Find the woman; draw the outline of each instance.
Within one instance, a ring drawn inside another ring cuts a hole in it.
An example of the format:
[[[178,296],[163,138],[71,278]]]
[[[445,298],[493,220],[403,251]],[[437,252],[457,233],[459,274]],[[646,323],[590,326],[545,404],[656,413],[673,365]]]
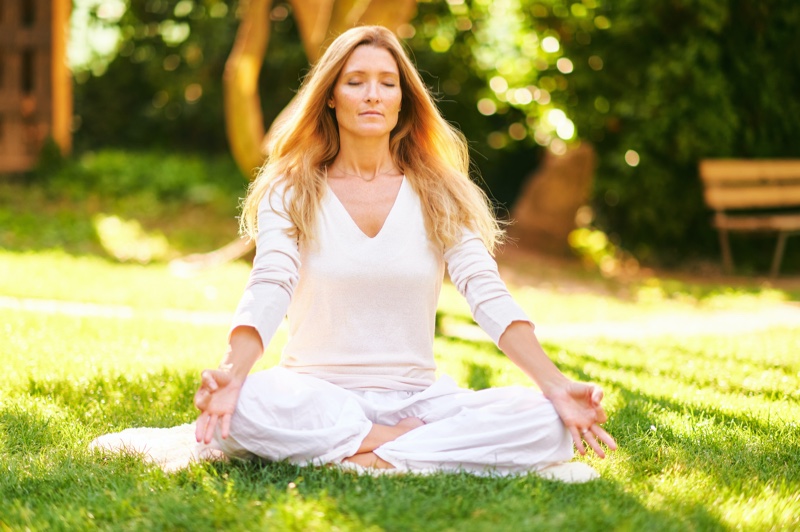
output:
[[[296,113],[278,130],[270,158],[251,187],[243,206],[242,231],[256,239],[257,251],[250,279],[234,318],[227,353],[218,370],[205,370],[194,402],[201,412],[196,424],[197,442],[213,443],[229,456],[288,460],[295,463],[343,463],[353,467],[415,471],[442,470],[510,473],[532,471],[577,482],[597,475],[583,463],[567,464],[575,447],[584,455],[587,445],[603,458],[601,443],[615,449],[614,439],[599,426],[606,420],[598,386],[568,380],[545,355],[524,312],[513,301],[499,277],[491,254],[502,235],[485,196],[469,178],[466,140],[442,118],[419,75],[393,33],[379,26],[355,27],[337,38],[310,72],[299,93]],[[435,311],[446,262],[451,279],[468,301],[475,319],[512,361],[536,383],[543,393],[519,387],[475,391],[459,389],[447,376],[436,380],[433,350]],[[279,367],[248,375],[287,312],[290,334]]]

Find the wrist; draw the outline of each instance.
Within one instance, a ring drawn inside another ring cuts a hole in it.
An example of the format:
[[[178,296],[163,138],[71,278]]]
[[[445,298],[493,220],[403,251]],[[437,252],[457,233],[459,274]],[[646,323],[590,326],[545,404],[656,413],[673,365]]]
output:
[[[550,378],[536,383],[546,398],[551,399],[567,392],[569,386],[572,381],[562,374],[558,375],[554,375]]]
[[[226,363],[224,362],[219,364],[218,371],[227,374],[230,378],[230,384],[237,385],[235,386],[241,387],[246,379],[248,373],[236,369],[232,363]]]

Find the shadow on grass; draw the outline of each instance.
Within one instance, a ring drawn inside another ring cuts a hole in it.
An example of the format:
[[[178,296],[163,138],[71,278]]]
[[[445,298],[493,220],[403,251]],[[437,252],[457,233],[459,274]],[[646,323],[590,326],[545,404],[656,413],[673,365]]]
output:
[[[800,490],[800,424],[790,419],[765,419],[746,409],[733,413],[723,405],[698,404],[690,398],[683,400],[623,385],[613,378],[604,377],[603,369],[627,374],[653,377],[653,372],[644,366],[646,345],[615,342],[608,349],[642,354],[642,364],[620,362],[589,356],[550,346],[549,352],[563,351],[567,356],[558,361],[561,369],[576,376],[580,380],[599,383],[618,392],[622,400],[620,408],[612,412],[606,428],[615,436],[631,464],[631,474],[640,481],[663,475],[665,471],[698,472],[734,492],[759,493],[786,482]],[[688,375],[680,369],[681,360],[694,360],[713,366],[725,359],[714,353],[675,346],[678,369],[659,369],[658,379],[716,393],[750,397],[762,401],[786,401],[796,406],[796,397],[788,396],[787,391],[771,387],[756,391],[731,382],[719,384],[716,372],[709,375]],[[491,368],[464,362],[471,388],[491,379]],[[789,376],[787,365],[743,359],[739,362],[750,367],[778,370]],[[502,354],[493,346],[460,338],[452,340],[455,344],[467,345],[486,353]],[[599,368],[590,373],[588,367]],[[684,498],[679,504],[688,504]]]
[[[4,444],[8,465],[0,483],[0,493],[10,509],[3,518],[6,525],[39,528],[57,524],[83,527],[90,523],[115,527],[218,528],[270,527],[284,529],[310,529],[335,525],[344,530],[373,526],[388,529],[437,529],[480,530],[499,527],[506,529],[635,529],[682,530],[688,528],[717,528],[722,525],[701,505],[684,502],[679,516],[669,508],[655,509],[645,507],[628,483],[605,478],[587,485],[567,485],[530,476],[497,478],[483,478],[460,474],[361,477],[333,468],[300,467],[285,463],[234,462],[197,464],[175,474],[167,474],[133,457],[89,454],[86,449],[87,440],[102,433],[137,426],[172,426],[194,418],[191,400],[196,384],[196,374],[164,371],[141,377],[98,377],[85,381],[63,380],[31,380],[17,407],[0,409],[4,429],[11,427],[16,435]],[[27,399],[49,404],[64,415],[46,417],[25,411],[22,406]],[[476,364],[475,379],[491,380],[481,365]],[[73,431],[76,420],[86,420],[79,431]],[[636,413],[623,412],[625,418]]]
[[[782,425],[766,422],[747,412],[733,414],[715,406],[692,404],[622,386],[618,383],[585,372],[581,360],[611,367],[616,366],[607,362],[573,355],[575,362],[559,364],[563,369],[575,374],[581,380],[598,382],[618,390],[623,400],[623,406],[613,412],[606,427],[629,453],[632,463],[641,464],[640,472],[659,473],[676,465],[702,472],[723,485],[738,489],[744,486],[765,488],[777,482],[786,481],[800,486],[800,427],[795,422]],[[672,426],[672,421],[662,419],[668,415],[681,416],[687,429],[681,431]]]
[[[633,375],[654,376],[686,385],[715,390],[720,393],[737,394],[743,397],[757,397],[769,401],[781,399],[796,403],[800,401],[800,395],[787,393],[786,389],[775,387],[763,387],[759,389],[737,384],[723,372],[714,370],[714,362],[730,362],[732,360],[708,351],[688,349],[680,346],[670,346],[669,351],[675,358],[668,362],[677,368],[665,368],[662,364],[649,362],[646,356],[639,357],[640,363],[624,363],[614,360],[596,358],[590,355],[578,354],[571,349],[565,350],[571,358],[583,363],[602,367],[614,371],[620,371]],[[783,377],[794,378],[796,370],[792,365],[765,361],[761,362],[744,360],[737,361],[753,369],[749,373],[771,370],[779,371]],[[634,352],[647,351],[642,345],[617,342],[603,344],[604,349]],[[688,363],[704,362],[709,367],[707,372],[701,367],[680,365],[679,361],[684,359]]]
[[[170,475],[125,456],[99,458],[63,452],[27,467],[20,458],[11,462],[0,484],[0,493],[8,509],[1,518],[10,528],[56,526],[180,529],[261,528],[288,530],[311,530],[322,529],[363,530],[370,526],[388,530],[538,530],[578,529],[583,530],[636,529],[662,530],[717,529],[721,524],[700,505],[683,506],[680,516],[672,509],[656,510],[645,508],[634,494],[625,491],[625,484],[603,479],[586,485],[568,485],[528,476],[484,479],[465,474],[416,475],[373,477],[356,475],[331,468],[300,467],[284,463],[241,462],[200,464]]]

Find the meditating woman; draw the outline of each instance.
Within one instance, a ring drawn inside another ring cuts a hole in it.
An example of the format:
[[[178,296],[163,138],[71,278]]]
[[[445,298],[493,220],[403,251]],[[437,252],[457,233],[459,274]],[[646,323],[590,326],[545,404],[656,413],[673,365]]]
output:
[[[337,38],[305,78],[294,114],[276,133],[271,155],[248,192],[241,219],[244,232],[257,240],[257,250],[250,279],[234,317],[227,352],[218,370],[205,370],[194,402],[201,412],[196,424],[196,440],[215,445],[228,456],[405,471],[468,471],[480,474],[534,472],[567,480],[586,480],[597,475],[584,463],[570,463],[574,445],[582,455],[587,445],[603,458],[603,445],[615,449],[614,439],[600,426],[607,418],[601,406],[602,392],[596,385],[571,381],[549,360],[538,342],[531,321],[509,295],[491,255],[502,234],[485,195],[468,177],[468,148],[464,137],[445,121],[398,39],[384,27],[355,27]],[[452,281],[467,300],[477,323],[539,389],[512,387],[474,391],[460,388],[447,376],[437,378],[433,350],[436,305],[446,265]],[[249,374],[287,313],[290,333],[278,367]]]

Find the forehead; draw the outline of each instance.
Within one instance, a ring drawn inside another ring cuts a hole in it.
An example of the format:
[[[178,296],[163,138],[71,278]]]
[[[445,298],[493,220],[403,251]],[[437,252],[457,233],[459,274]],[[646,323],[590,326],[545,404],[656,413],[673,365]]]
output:
[[[350,72],[373,72],[399,74],[399,70],[396,62],[392,54],[384,48],[371,45],[361,45],[354,50],[346,62],[342,70],[343,75]]]

